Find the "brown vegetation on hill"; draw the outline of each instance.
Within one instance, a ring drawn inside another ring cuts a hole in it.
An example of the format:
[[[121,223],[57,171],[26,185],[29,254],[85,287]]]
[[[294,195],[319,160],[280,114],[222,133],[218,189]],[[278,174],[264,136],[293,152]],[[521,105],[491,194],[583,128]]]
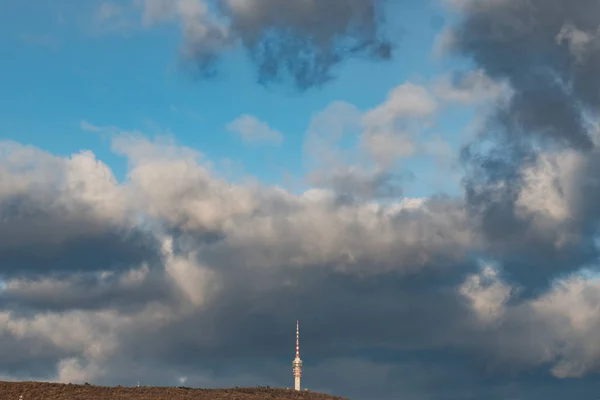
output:
[[[19,400],[20,396],[25,400],[289,400],[345,400],[343,398],[307,391],[297,392],[286,389],[258,388],[212,389],[194,389],[182,387],[177,388],[171,387],[106,387],[90,385],[80,385],[34,382],[0,382],[0,400]]]

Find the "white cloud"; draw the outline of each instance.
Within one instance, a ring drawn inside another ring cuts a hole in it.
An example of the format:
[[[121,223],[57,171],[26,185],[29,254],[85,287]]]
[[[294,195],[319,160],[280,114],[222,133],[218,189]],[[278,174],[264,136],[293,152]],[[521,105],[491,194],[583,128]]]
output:
[[[457,76],[447,75],[436,81],[433,87],[434,92],[442,101],[459,103],[465,105],[476,105],[479,103],[487,101],[493,101],[510,96],[511,92],[509,85],[507,83],[497,82],[488,77],[482,70],[474,70]]]
[[[571,24],[565,24],[557,35],[556,38],[556,43],[560,45],[566,41],[572,54],[578,62],[582,63],[588,54],[589,50],[593,50],[590,46],[599,39],[600,32],[600,28],[596,29],[596,31],[583,31]]]
[[[263,143],[273,145],[280,145],[283,141],[283,135],[278,131],[270,127],[267,123],[260,120],[255,116],[244,114],[234,120],[227,125],[228,130],[240,136],[243,141],[247,143]]]
[[[500,279],[497,270],[493,267],[488,265],[483,267],[480,273],[469,276],[460,288],[460,293],[469,300],[474,311],[479,319],[485,323],[490,323],[498,321],[504,314],[506,306],[506,302],[510,299],[512,288]]]
[[[376,107],[368,111],[363,115],[362,120],[365,129],[362,135],[362,144],[376,162],[382,166],[392,165],[399,158],[413,155],[415,151],[414,137],[423,125],[412,126],[414,122],[429,122],[429,118],[433,117],[437,109],[437,104],[436,100],[425,87],[407,82],[390,91],[386,100]]]
[[[99,132],[103,131],[103,128],[90,123],[85,120],[81,120],[83,121],[80,121],[80,128],[85,131],[92,132]]]
[[[437,115],[438,101],[426,87],[409,82],[405,82],[390,91],[384,101],[370,109],[362,111],[353,105],[340,101],[332,103],[319,113],[314,115],[306,135],[305,148],[305,164],[309,171],[308,176],[309,183],[321,187],[329,187],[341,194],[363,199],[384,198],[393,198],[401,195],[406,171],[399,169],[398,161],[418,154],[441,155],[429,150],[441,150],[441,146],[423,146],[421,133],[432,125]]]
[[[528,366],[551,363],[550,371],[556,378],[579,378],[597,369],[600,356],[600,343],[594,339],[595,333],[600,326],[600,319],[596,316],[600,305],[600,282],[594,278],[569,277],[556,281],[550,291],[536,298],[509,305],[508,300],[516,293],[515,288],[498,277],[497,271],[488,267],[479,274],[471,276],[466,280],[460,290],[469,301],[478,318],[491,329],[497,330],[497,337],[501,339],[499,351],[499,359]]]
[[[408,82],[398,86],[390,91],[385,102],[365,114],[364,118],[364,122],[366,126],[375,125],[391,124],[399,119],[404,118],[425,118],[430,116],[436,111],[437,107],[436,101],[424,87],[410,82]]]

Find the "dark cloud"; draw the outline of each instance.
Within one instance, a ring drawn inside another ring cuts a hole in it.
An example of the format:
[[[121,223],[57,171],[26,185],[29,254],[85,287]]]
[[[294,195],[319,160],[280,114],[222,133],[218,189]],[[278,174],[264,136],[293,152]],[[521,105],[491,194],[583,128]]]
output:
[[[128,269],[133,265],[138,265],[144,262],[157,263],[159,259],[154,238],[142,232],[122,232],[117,231],[91,235],[71,237],[58,243],[48,243],[44,244],[36,243],[13,246],[4,245],[0,247],[0,258],[2,265],[0,272],[4,278],[8,277],[25,276],[33,273],[38,274],[55,274],[111,270]],[[63,221],[57,220],[59,224]]]
[[[156,266],[152,269],[148,268],[130,269],[138,263],[128,264],[126,270],[117,271],[110,269],[113,265],[109,262],[104,264],[100,270],[105,273],[90,273],[90,269],[86,268],[79,272],[73,269],[62,271],[58,268],[52,268],[52,278],[38,278],[30,279],[32,275],[41,276],[40,272],[24,268],[21,274],[24,278],[13,280],[0,296],[0,304],[2,308],[9,309],[24,315],[42,312],[56,312],[74,310],[94,310],[110,308],[130,312],[134,312],[152,302],[162,302],[172,300],[177,297],[173,287],[169,284],[161,270]],[[87,267],[79,258],[71,262],[79,261],[81,267]]]
[[[206,8],[204,2],[179,0],[168,2],[158,0],[146,0],[137,2],[143,5],[144,22],[148,24],[179,17],[184,35],[183,56],[185,64],[194,66],[201,76],[214,76],[218,69],[217,63],[223,53],[240,43],[257,67],[258,81],[264,85],[284,81],[291,81],[297,89],[302,90],[321,85],[332,79],[335,73],[335,67],[350,58],[363,57],[374,60],[389,60],[392,56],[392,43],[385,33],[385,0],[330,0],[325,2],[272,0],[220,0],[209,3],[215,7]]]
[[[391,58],[392,45],[386,37],[383,28],[384,20],[384,1],[362,0],[332,0],[325,2],[304,1],[292,2],[277,0],[255,0],[247,1],[223,0],[223,8],[231,21],[231,29],[240,39],[248,51],[250,56],[258,65],[259,81],[264,84],[290,77],[298,88],[303,89],[320,85],[330,80],[335,66],[348,58],[355,56],[364,56],[377,60],[386,60]]]
[[[105,178],[97,178],[96,172],[102,177],[104,165],[97,162],[91,153],[84,153],[62,160],[36,150],[14,144],[1,144],[5,151],[0,160],[0,176],[3,180],[0,190],[0,275],[3,279],[19,276],[68,274],[78,272],[92,272],[112,270],[126,270],[143,262],[158,263],[160,255],[157,251],[156,238],[123,219],[126,212],[115,181],[111,174],[105,174]]]
[[[19,376],[25,379],[32,378],[34,379],[43,376],[50,376],[55,372],[57,362],[62,357],[68,354],[59,347],[46,340],[35,337],[19,337],[15,335],[4,332],[0,335],[1,341],[0,348],[3,353],[3,363],[0,369],[0,376]]]
[[[560,177],[545,169],[546,165],[539,159],[539,155],[516,146],[509,149],[505,147],[495,148],[492,154],[481,156],[466,155],[470,170],[465,181],[466,199],[470,215],[479,223],[489,255],[501,262],[509,278],[514,279],[536,293],[546,290],[554,278],[577,270],[594,260],[598,256],[594,238],[596,223],[592,220],[564,217],[554,218],[546,213],[543,207],[566,207],[560,203],[569,201],[563,194],[570,189]],[[547,174],[545,178],[549,187],[541,186],[533,189],[524,174],[528,168],[535,170],[537,174]],[[532,190],[531,196],[539,196],[541,202],[548,201],[541,209],[535,205],[531,207],[524,203],[533,199],[523,200],[528,190]],[[552,198],[542,198],[547,190],[554,191],[557,196]],[[591,176],[580,176],[575,175],[569,179],[596,179]],[[594,195],[597,190],[591,190],[589,195]],[[579,211],[569,210],[570,214]]]
[[[597,195],[596,177],[584,165],[595,164],[594,131],[589,118],[595,118],[600,85],[594,70],[599,53],[597,29],[600,23],[600,2],[583,0],[575,6],[564,0],[538,1],[468,1],[456,1],[461,13],[461,21],[452,31],[452,48],[456,53],[469,58],[490,77],[508,81],[514,93],[507,102],[498,102],[480,135],[478,143],[470,144],[463,155],[468,171],[465,183],[467,200],[472,215],[479,220],[493,255],[503,264],[508,276],[527,287],[524,292],[545,290],[554,278],[575,271],[597,259],[598,251],[594,239],[597,229],[597,210],[582,207],[572,196],[574,185],[583,197],[591,198]],[[567,207],[569,217],[552,215],[547,210]],[[531,206],[536,195],[540,204],[546,200],[545,211]],[[576,168],[577,172],[567,178],[558,170]],[[543,184],[531,177],[532,170],[538,177],[545,176]],[[531,195],[532,185],[539,186],[535,195]],[[550,161],[546,152],[554,152],[555,157]],[[580,153],[576,156],[568,152],[572,149]],[[583,165],[581,171],[571,163]],[[556,194],[550,200],[549,192]]]
[[[452,47],[454,51],[471,59],[491,77],[508,79],[517,93],[506,109],[501,110],[504,122],[511,124],[509,131],[516,136],[539,135],[547,141],[583,149],[592,147],[583,112],[588,108],[595,108],[599,103],[600,81],[594,71],[600,54],[597,36],[599,3],[594,0],[582,0],[575,8],[566,0],[534,1],[515,0],[506,2],[486,1],[462,1],[462,21],[453,31]]]
[[[403,175],[386,171],[361,171],[354,168],[340,168],[339,170],[329,171],[327,175],[317,173],[310,175],[309,182],[315,186],[329,188],[335,192],[339,197],[342,202],[345,198],[348,201],[370,199],[392,199],[402,197],[404,183],[407,179]]]

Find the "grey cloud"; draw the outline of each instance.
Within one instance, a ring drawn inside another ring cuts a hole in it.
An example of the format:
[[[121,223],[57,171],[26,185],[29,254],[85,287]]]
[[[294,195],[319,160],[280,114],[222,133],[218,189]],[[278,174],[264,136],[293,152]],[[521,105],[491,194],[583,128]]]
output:
[[[155,249],[154,238],[128,223],[122,194],[109,170],[89,153],[78,154],[67,160],[58,158],[34,149],[11,143],[2,143],[0,174],[2,181],[0,185],[0,255],[2,276],[27,275],[31,273],[41,274],[126,268],[144,261],[156,261],[158,255]]]
[[[108,269],[126,269],[133,265],[140,264],[144,262],[155,262],[159,261],[154,238],[144,233],[138,232],[128,233],[116,231],[112,232],[73,237],[57,244],[31,244],[16,246],[3,245],[0,249],[0,258],[2,262],[1,272],[3,276],[19,276],[33,273],[44,274],[53,274],[98,271]],[[64,221],[56,220],[59,226]],[[51,231],[45,234],[51,235]]]
[[[328,360],[353,355],[361,360],[371,360],[368,364],[378,364],[383,361],[376,355],[386,349],[388,362],[394,362],[412,352],[416,359],[421,349],[444,346],[456,341],[462,320],[458,317],[464,314],[460,299],[450,288],[425,282],[418,286],[403,282],[401,277],[392,274],[366,279],[314,269],[289,272],[280,267],[277,272],[258,272],[236,268],[226,278],[226,291],[220,293],[205,309],[145,334],[142,342],[134,331],[128,336],[121,335],[122,346],[133,359],[144,360],[144,365],[172,365],[181,370],[209,369],[215,371],[222,377],[237,373],[249,373],[246,366],[252,364],[254,373],[263,375],[264,382],[285,386],[288,379],[285,372],[289,363],[289,342],[293,340],[293,328],[290,334],[288,324],[295,324],[291,315],[301,318],[302,352],[310,365],[305,376],[306,384],[314,390],[318,384],[343,395],[343,386],[328,377],[336,371],[326,372]],[[358,396],[357,387],[346,392]],[[376,381],[364,386],[375,389]],[[295,281],[296,285],[286,285],[287,280]]]
[[[213,75],[218,69],[216,64],[223,53],[233,48],[237,41],[241,44],[257,67],[258,81],[264,85],[289,80],[300,90],[322,85],[333,78],[335,67],[347,59],[358,56],[378,60],[389,60],[392,55],[392,44],[386,36],[384,26],[384,1],[364,0],[331,0],[326,2],[304,1],[289,2],[278,0],[222,0],[212,3],[201,0],[180,0],[168,2],[163,0],[144,0],[136,2],[143,7],[143,20],[147,25],[176,19],[181,22],[184,37],[183,56],[185,62],[190,63],[203,75]]]
[[[397,198],[402,197],[403,188],[406,178],[398,173],[394,173],[382,170],[378,171],[362,171],[356,168],[350,167],[327,171],[327,173],[314,173],[309,176],[308,180],[313,186],[331,188],[342,200],[346,199],[352,201],[356,198],[360,200],[378,198],[376,199]]]
[[[485,238],[486,247],[490,254],[504,264],[505,271],[512,278],[526,286],[524,293],[536,294],[547,289],[554,278],[580,269],[594,262],[598,256],[596,241],[598,207],[582,199],[595,199],[598,194],[597,176],[588,169],[588,165],[595,165],[596,152],[584,155],[568,151],[552,155],[536,154],[527,148],[523,150],[515,144],[513,148],[497,147],[489,154],[468,157],[470,169],[465,182],[469,213],[478,223]]]
[[[165,277],[161,270],[157,266],[130,269],[136,262],[127,264],[127,270],[115,272],[108,269],[110,263],[102,264],[102,273],[90,274],[88,270],[78,273],[73,270],[68,273],[63,273],[61,278],[30,279],[31,275],[38,271],[23,271],[24,278],[7,280],[0,296],[0,302],[3,308],[9,308],[21,313],[56,312],[67,310],[95,310],[105,308],[110,308],[122,310],[134,310],[142,308],[151,302],[162,302],[172,300],[177,297],[173,287]]]
[[[497,118],[506,130],[506,134],[515,136],[510,140],[518,141],[529,136],[538,137],[543,141],[550,141],[562,146],[574,147],[581,149],[589,149],[592,145],[592,140],[589,133],[589,127],[586,123],[580,105],[575,97],[566,93],[558,82],[547,82],[545,77],[538,76],[532,78],[516,92],[507,106],[498,110]]]
[[[55,370],[57,360],[66,355],[61,349],[43,338],[35,337],[20,338],[4,331],[0,336],[1,340],[0,348],[3,355],[3,363],[0,371],[0,375],[9,376],[18,376],[26,379],[52,376]]]
[[[470,1],[456,2],[461,4],[462,21],[452,32],[452,45],[455,52],[470,58],[492,78],[508,78],[516,92],[511,114],[524,128],[520,134],[526,135],[539,133],[550,139],[564,140],[567,144],[589,149],[591,142],[579,107],[596,107],[598,103],[598,88],[600,83],[595,72],[596,61],[600,54],[595,33],[598,27],[598,13],[600,6],[595,0],[583,0],[575,8],[567,0],[533,1],[515,0],[506,2],[494,1]],[[575,28],[583,33],[591,33],[589,41],[585,43],[586,54],[583,58],[572,52],[573,34]],[[572,27],[570,35],[565,32],[565,27]]]
[[[581,378],[590,375],[598,366],[598,348],[592,334],[598,327],[598,321],[593,310],[598,306],[598,281],[591,282],[576,275],[556,283],[544,294],[528,301],[513,302],[510,297],[516,297],[516,291],[519,287],[512,286],[494,276],[487,276],[487,282],[480,280],[471,281],[475,285],[463,286],[462,292],[469,298],[475,315],[479,318],[481,330],[486,333],[487,340],[476,345],[478,357],[493,360],[489,365],[494,372],[502,370],[517,374],[536,366],[542,368],[547,365],[552,375],[560,379]],[[509,290],[502,296],[497,296],[499,286]],[[493,308],[497,311],[492,315],[487,313],[488,308]],[[525,333],[535,331],[535,335]],[[488,345],[495,342],[495,346]]]
[[[239,37],[258,66],[260,83],[268,83],[290,77],[298,88],[303,89],[324,83],[331,79],[333,67],[351,56],[364,55],[370,58],[385,60],[391,58],[391,45],[383,33],[383,1],[363,0],[333,0],[325,2],[303,1],[291,3],[279,0],[254,0],[248,1],[224,0],[223,5],[226,13],[232,22],[232,29]]]
[[[478,140],[465,148],[463,160],[467,169],[465,181],[466,199],[471,215],[480,221],[480,227],[486,238],[488,251],[501,262],[508,276],[525,286],[523,293],[531,295],[547,289],[554,278],[573,272],[596,261],[598,257],[598,250],[594,239],[597,232],[597,209],[573,199],[573,192],[588,199],[597,196],[597,178],[586,166],[595,163],[597,151],[594,147],[592,119],[596,116],[598,81],[593,71],[597,56],[596,31],[600,22],[598,1],[583,1],[574,6],[570,2],[561,0],[543,1],[465,1],[452,2],[459,10],[461,19],[449,32],[454,53],[471,58],[480,69],[493,79],[510,84],[511,96],[497,104],[482,129]],[[546,209],[533,206],[531,191],[542,179],[545,188],[537,187],[537,197],[546,199]],[[561,217],[551,212],[552,207],[566,207]],[[523,207],[524,198],[530,198],[529,206]],[[530,177],[533,168],[537,179]]]

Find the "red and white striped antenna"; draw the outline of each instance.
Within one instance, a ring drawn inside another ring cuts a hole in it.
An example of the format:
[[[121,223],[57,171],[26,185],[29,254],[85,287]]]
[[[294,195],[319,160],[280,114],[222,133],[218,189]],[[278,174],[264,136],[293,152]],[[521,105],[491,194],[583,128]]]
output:
[[[296,341],[296,358],[300,358],[299,341],[299,322],[297,319]]]

